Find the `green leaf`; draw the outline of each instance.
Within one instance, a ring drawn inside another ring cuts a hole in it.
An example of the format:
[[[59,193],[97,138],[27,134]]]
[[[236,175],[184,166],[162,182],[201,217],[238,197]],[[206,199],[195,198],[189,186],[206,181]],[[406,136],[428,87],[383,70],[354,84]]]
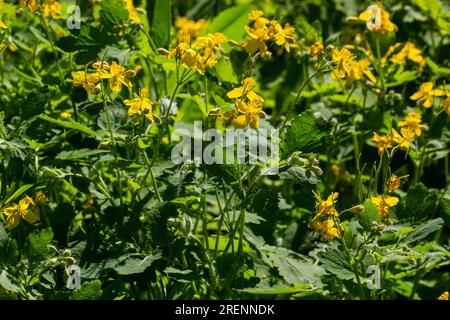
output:
[[[310,287],[309,285],[302,284],[298,284],[290,287],[283,286],[277,287],[265,287],[247,288],[238,290],[238,291],[250,294],[257,295],[289,295],[302,292],[309,291]]]
[[[262,249],[268,261],[271,266],[277,268],[279,273],[287,283],[295,285],[300,284],[315,286],[316,288],[322,286],[321,280],[320,278],[325,274],[325,270],[321,267],[315,264],[308,258],[292,251],[281,247],[265,246]]]
[[[404,239],[405,243],[409,243],[414,242],[420,240],[437,231],[443,227],[444,222],[442,218],[438,218],[436,219],[430,220],[416,228],[413,232],[409,233]]]
[[[438,195],[434,192],[428,190],[426,186],[420,183],[410,187],[407,193],[406,200],[406,204],[404,209],[399,211],[398,216],[402,218],[411,217],[417,220],[425,218],[434,211],[437,201]]]
[[[427,64],[435,75],[438,76],[446,76],[450,75],[450,68],[448,68],[442,67],[435,63],[434,61],[427,57],[426,60]]]
[[[416,79],[417,79],[418,76],[416,71],[406,71],[399,73],[394,76],[394,82],[393,82],[386,84],[386,87],[394,87],[405,83],[410,82]]]
[[[171,0],[148,0],[147,7],[147,11],[149,15],[150,33],[153,39],[155,45],[158,47],[168,48],[170,39],[171,21],[172,21],[171,14]]]
[[[71,301],[72,300],[97,300],[101,298],[103,293],[101,286],[102,285],[100,280],[97,279],[89,282],[83,282],[79,290],[74,290],[70,296]]]
[[[144,272],[147,268],[151,266],[152,263],[160,258],[161,258],[162,254],[160,253],[156,253],[156,254],[149,256],[144,257],[146,258],[141,259],[130,257],[125,260],[123,264],[115,267],[114,269],[118,274],[123,275],[127,275],[136,274]]]
[[[8,274],[4,269],[0,274],[0,287],[6,290],[7,291],[16,293],[20,291],[20,288],[16,285],[12,283],[8,276]]]
[[[105,150],[85,149],[87,148],[84,149],[80,149],[67,151],[63,151],[56,155],[55,159],[62,160],[76,160],[85,158],[105,153],[109,151]]]
[[[230,39],[237,41],[241,41],[245,34],[245,27],[249,22],[248,15],[254,7],[250,4],[246,4],[229,8],[220,13],[204,30],[203,34],[221,32]]]
[[[0,221],[0,247],[3,246],[3,245],[9,238],[5,228],[3,222]]]
[[[358,216],[360,220],[362,226],[367,230],[371,230],[373,221],[374,222],[379,222],[379,216],[378,212],[377,207],[370,199],[366,199],[364,203],[364,208],[363,210]]]
[[[39,118],[46,121],[53,123],[68,129],[73,129],[87,134],[91,136],[96,136],[96,132],[80,123],[70,119],[66,121],[61,120],[52,118],[46,115],[40,115]]]
[[[322,262],[322,266],[326,271],[335,275],[342,280],[356,280],[355,275],[343,251],[344,250],[339,249],[337,243],[333,242],[324,252],[319,253],[320,261]]]
[[[125,6],[125,1],[103,0],[101,3],[100,15],[100,19],[105,27],[110,30],[115,27],[122,24],[128,20],[129,13]]]
[[[24,193],[29,189],[35,185],[33,184],[27,184],[22,186],[18,189],[8,198],[7,199],[4,203],[5,205],[11,202],[22,195]]]
[[[448,198],[442,198],[441,201],[442,208],[441,213],[441,215],[444,221],[446,226],[450,227],[450,199]]]
[[[316,119],[311,111],[305,111],[294,119],[292,121],[291,125],[286,134],[285,151],[289,154],[296,151],[300,151],[306,153],[320,151],[322,147],[329,143],[331,128],[329,123],[320,119]]]
[[[48,249],[48,246],[53,238],[53,234],[52,229],[48,228],[42,230],[38,233],[30,233],[28,237],[27,257],[33,262],[40,262],[44,259],[49,256],[50,253]]]

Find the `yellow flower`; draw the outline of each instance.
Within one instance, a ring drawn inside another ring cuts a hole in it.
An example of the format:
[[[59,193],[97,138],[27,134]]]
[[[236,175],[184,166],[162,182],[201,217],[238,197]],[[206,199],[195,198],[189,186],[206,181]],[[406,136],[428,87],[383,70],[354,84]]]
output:
[[[341,79],[342,78],[349,76],[351,63],[352,62],[354,57],[351,53],[350,51],[345,48],[343,48],[340,50],[336,48],[332,48],[332,58],[333,62],[337,65],[338,75]]]
[[[40,219],[40,214],[39,209],[36,205],[36,203],[30,196],[26,196],[21,200],[20,200],[18,204],[14,204],[7,207],[3,209],[3,212],[6,217],[6,226],[8,229],[12,229],[18,226],[18,225],[22,219],[32,224],[36,222]]]
[[[387,195],[380,195],[382,196],[371,197],[371,202],[375,204],[377,207],[378,212],[379,216],[381,222],[386,223],[388,222],[389,216],[389,212],[390,208],[397,205],[399,201],[398,197],[394,197]]]
[[[263,16],[264,14],[264,12],[260,10],[253,10],[253,11],[249,13],[248,18],[250,20],[254,21]]]
[[[410,95],[410,99],[415,100],[420,100],[417,102],[421,104],[426,108],[428,108],[432,106],[433,102],[433,97],[436,96],[442,96],[444,95],[444,91],[439,89],[434,89],[434,84],[431,82],[426,82],[422,84],[421,83],[419,90],[411,96]]]
[[[323,215],[328,215],[339,216],[339,214],[335,208],[334,207],[335,204],[340,193],[334,192],[328,196],[326,200],[322,200],[319,193],[314,193],[316,200],[315,209],[316,207],[316,216]]]
[[[288,23],[285,24],[284,28],[282,28],[280,24],[276,22],[274,29],[275,34],[274,36],[275,44],[282,47],[288,52],[290,52],[290,48],[292,47],[294,42],[294,38],[295,28],[293,27]]]
[[[126,7],[128,11],[129,15],[129,19],[137,23],[141,23],[141,20],[137,13],[137,11],[135,7],[134,8],[133,0],[124,0],[126,4]]]
[[[87,200],[86,201],[82,206],[82,208],[86,210],[87,209],[91,208],[93,206],[94,202],[94,197],[93,195],[89,195]]]
[[[61,4],[56,0],[44,0],[43,3],[43,8],[45,17],[47,18],[49,17],[54,19],[57,20],[61,19]]]
[[[35,12],[39,10],[38,0],[20,0],[20,6],[23,7],[27,7],[31,12]]]
[[[196,38],[205,27],[207,25],[207,21],[204,19],[200,19],[197,21],[192,20],[185,17],[177,17],[175,24],[177,31],[176,35],[178,43],[182,43],[190,44],[192,40]]]
[[[418,64],[422,67],[426,66],[426,61],[424,57],[422,56],[421,51],[421,50],[416,47],[415,47],[414,43],[410,42],[407,42],[403,48],[396,54],[392,57],[391,61],[395,63],[402,64],[404,64],[406,59],[408,59]]]
[[[404,127],[400,129],[400,133],[399,133],[394,129],[392,129],[392,134],[391,132],[392,140],[402,149],[408,151],[410,146],[410,141],[414,139],[415,135],[413,130],[409,128],[405,127]]]
[[[44,203],[48,202],[48,197],[41,191],[37,191],[34,196],[35,203],[39,205],[42,204],[46,204]]]
[[[391,135],[379,135],[376,133],[373,134],[372,140],[376,145],[378,149],[378,153],[380,157],[383,155],[385,149],[390,149],[394,147],[394,142]]]
[[[248,103],[247,103],[240,99],[236,100],[236,106],[240,114],[236,118],[234,124],[236,128],[244,128],[248,126],[255,130],[259,128],[259,119],[265,117],[265,114],[262,108],[264,101],[259,98],[255,98]]]
[[[313,45],[309,47],[309,55],[313,58],[317,57],[318,56],[323,54],[324,52],[324,46],[322,42],[320,41],[316,41]]]
[[[155,101],[148,99],[148,93],[149,93],[148,89],[144,87],[140,89],[138,97],[130,100],[124,100],[125,105],[129,106],[128,113],[129,116],[140,115],[144,115],[150,121],[154,121],[154,118],[158,116],[152,114],[152,108],[155,103]]]
[[[349,79],[350,81],[355,80],[360,80],[364,78],[365,75],[371,82],[376,83],[376,79],[372,72],[367,68],[370,66],[370,61],[366,59],[362,59],[358,61],[350,61],[349,64]]]
[[[444,292],[436,299],[439,300],[449,300],[449,292],[447,291],[445,292]]]
[[[72,112],[66,111],[62,111],[59,115],[61,119],[62,119],[66,120],[70,118],[72,114],[70,113]]]
[[[256,84],[255,80],[250,77],[248,77],[241,81],[242,86],[237,88],[232,89],[232,90],[227,93],[228,98],[232,99],[236,99],[240,98],[245,95],[250,99],[256,94],[252,91]]]
[[[414,133],[414,138],[421,136],[422,130],[424,128],[426,128],[426,126],[421,124],[421,116],[419,113],[415,112],[410,112],[412,113],[408,113],[405,117],[404,120],[398,122],[399,127],[406,127],[411,129]]]
[[[367,29],[373,32],[379,32],[383,33],[388,32],[392,32],[397,30],[397,26],[390,20],[390,14],[382,8],[380,4],[378,3],[368,7],[366,10],[359,15],[359,19],[366,21],[366,25]]]
[[[92,74],[88,74],[87,75],[85,71],[80,71],[76,72],[73,78],[73,85],[76,86],[83,86],[84,89],[89,93],[93,94],[99,91],[99,87],[98,84],[101,79],[100,75],[97,73]]]
[[[393,175],[388,179],[387,183],[388,187],[388,192],[392,192],[399,188],[401,182],[399,178],[395,175]]]
[[[132,84],[127,78],[133,76],[135,71],[129,70],[113,61],[110,67],[109,73],[103,70],[99,71],[101,78],[109,79],[109,84],[112,91],[117,93],[121,91],[123,85],[131,89]]]
[[[335,223],[332,219],[328,219],[321,221],[317,221],[315,218],[311,224],[312,228],[317,231],[321,234],[321,238],[326,241],[330,241],[337,238],[341,238],[342,236],[341,230],[335,227]]]

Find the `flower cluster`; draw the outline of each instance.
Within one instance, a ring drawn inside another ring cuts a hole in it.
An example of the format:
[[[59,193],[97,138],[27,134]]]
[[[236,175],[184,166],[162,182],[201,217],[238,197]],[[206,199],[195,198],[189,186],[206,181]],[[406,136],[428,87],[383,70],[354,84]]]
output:
[[[233,42],[233,44],[241,46],[247,53],[252,54],[257,52],[264,58],[270,57],[271,53],[268,49],[268,42],[271,41],[278,47],[278,53],[281,54],[283,50],[290,52],[292,48],[296,47],[294,38],[295,28],[288,23],[283,26],[275,20],[270,20],[264,17],[264,12],[260,10],[253,10],[248,17],[252,22],[251,26],[246,26],[245,28],[249,39],[240,44]]]
[[[31,12],[36,13],[40,12],[42,10],[43,13],[46,18],[51,18],[57,20],[61,19],[61,4],[57,1],[59,0],[45,0],[41,1],[35,0],[20,0],[20,6],[28,8]]]
[[[334,192],[329,195],[327,199],[323,200],[319,194],[315,193],[316,200],[316,204],[315,206],[316,210],[315,215],[311,223],[311,227],[320,234],[323,240],[328,241],[338,238],[342,238],[342,232],[337,223],[336,218],[340,215],[337,211],[334,206],[337,200],[339,194],[336,192]]]
[[[234,119],[234,124],[236,128],[244,128],[248,126],[256,130],[259,126],[259,122],[260,118],[264,118],[265,114],[263,110],[264,99],[253,91],[256,84],[255,80],[249,77],[241,81],[241,86],[232,90],[227,93],[228,98],[234,100],[236,110],[226,113],[224,117],[229,119],[230,117]]]
[[[6,226],[8,229],[12,229],[18,226],[22,219],[32,224],[40,220],[40,212],[39,205],[46,203],[48,200],[47,196],[43,192],[39,191],[35,193],[33,198],[27,195],[20,200],[18,204],[13,204],[8,206],[3,209],[3,213],[6,218]]]
[[[199,74],[204,75],[207,68],[212,68],[216,66],[219,59],[224,51],[222,45],[227,39],[223,33],[208,34],[204,36],[198,36],[200,31],[202,30],[206,22],[195,21],[185,18],[181,18],[176,21],[177,31],[177,43],[176,47],[169,51],[164,49],[159,50],[170,59],[177,59],[182,62],[184,66],[198,72]]]
[[[103,61],[99,61],[92,64],[92,68],[97,71],[89,74],[85,71],[79,71],[74,74],[73,81],[73,86],[82,86],[89,94],[96,94],[101,91],[101,87],[100,83],[102,79],[108,79],[110,89],[115,93],[121,92],[123,85],[131,89],[132,84],[128,78],[132,77],[136,72],[132,70],[128,70],[124,67],[113,61],[111,65],[107,62]]]

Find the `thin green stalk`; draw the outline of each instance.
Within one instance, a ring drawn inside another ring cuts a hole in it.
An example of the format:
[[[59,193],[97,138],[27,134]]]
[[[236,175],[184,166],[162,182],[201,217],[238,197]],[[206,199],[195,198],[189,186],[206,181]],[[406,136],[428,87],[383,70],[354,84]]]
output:
[[[110,116],[108,111],[105,97],[103,95],[103,105],[104,111],[106,114],[107,124],[111,140],[113,155],[115,159],[116,165],[116,177],[118,181],[119,185],[119,201],[121,206],[123,205],[122,192],[122,185],[121,178],[119,170],[119,163],[117,151],[116,143],[112,129],[111,121]]]

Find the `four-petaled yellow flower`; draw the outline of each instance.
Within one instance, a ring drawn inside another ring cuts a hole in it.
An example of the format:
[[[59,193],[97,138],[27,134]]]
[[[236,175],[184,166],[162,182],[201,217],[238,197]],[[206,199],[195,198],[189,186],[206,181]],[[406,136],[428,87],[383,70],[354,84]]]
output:
[[[321,215],[328,215],[339,216],[338,212],[337,211],[334,206],[337,201],[339,194],[338,192],[332,192],[325,200],[321,199],[321,198],[320,194],[316,193],[314,193],[316,200],[315,206],[316,210],[316,216]]]
[[[378,155],[381,157],[383,154],[385,149],[390,149],[394,147],[394,142],[391,135],[379,135],[376,133],[373,134],[372,140],[376,145],[378,149]]]
[[[232,89],[232,90],[227,93],[228,98],[233,99],[237,99],[242,97],[245,95],[251,100],[254,98],[262,98],[257,95],[253,90],[256,84],[255,80],[250,77],[248,77],[241,81],[242,86],[237,88]]]
[[[340,50],[334,47],[332,50],[332,58],[333,62],[337,65],[337,73],[340,78],[348,77],[350,73],[351,62],[352,62],[354,57],[352,53],[348,50],[345,47]]]
[[[73,78],[73,85],[76,86],[83,86],[83,87],[86,91],[87,92],[93,94],[97,93],[100,89],[98,84],[101,79],[100,75],[98,73],[88,74],[87,75],[85,71],[80,71],[76,72]]]
[[[112,91],[116,93],[121,91],[123,85],[131,89],[132,84],[128,78],[134,75],[134,70],[129,70],[113,61],[108,72],[102,69],[98,71],[101,77],[105,79],[109,79],[109,84]]]
[[[433,102],[433,97],[438,96],[442,96],[444,95],[444,91],[439,89],[434,89],[434,84],[431,82],[426,82],[422,84],[421,83],[419,90],[410,97],[410,99],[415,100],[419,100],[418,103],[423,105],[426,109],[432,106]]]
[[[408,113],[405,117],[404,120],[398,122],[399,127],[404,127],[408,128],[412,130],[414,134],[414,138],[421,136],[422,130],[423,129],[427,127],[421,123],[421,114],[420,114],[416,112],[410,112],[412,113]]]
[[[388,179],[387,183],[388,187],[388,192],[392,192],[399,188],[401,182],[399,178],[395,175],[393,175]]]
[[[326,219],[322,221],[314,220],[311,224],[312,228],[320,233],[322,239],[326,241],[330,241],[337,238],[341,238],[342,234],[341,230],[335,227],[335,223],[333,219]]]
[[[309,55],[313,58],[317,57],[318,56],[323,54],[324,52],[324,46],[322,42],[320,41],[316,41],[314,44],[309,47]]]
[[[382,195],[380,196],[371,197],[371,202],[375,204],[377,206],[380,222],[387,224],[389,219],[389,212],[390,208],[396,206],[400,200],[396,197],[395,197],[387,195]]]
[[[449,300],[449,292],[447,291],[445,292],[444,292],[436,299],[439,300]]]
[[[397,26],[390,20],[390,15],[387,11],[383,9],[379,3],[377,3],[368,7],[366,10],[359,15],[359,19],[366,21],[367,29],[373,32],[378,32],[383,33],[388,32],[392,32],[397,30]]]
[[[197,21],[192,20],[185,17],[178,17],[175,22],[175,26],[177,30],[176,34],[177,42],[182,43],[190,44],[200,33],[204,29],[208,22],[204,19],[200,19]]]
[[[259,98],[255,98],[248,103],[244,102],[241,98],[236,101],[236,106],[239,113],[235,120],[234,124],[236,128],[244,128],[248,126],[255,130],[259,128],[259,122],[260,118],[264,118],[265,114],[262,108],[264,101]]]
[[[426,61],[422,54],[421,55],[421,50],[416,47],[413,42],[407,42],[403,48],[396,54],[392,56],[391,60],[392,62],[400,64],[404,64],[406,59],[410,60],[418,64],[422,67],[426,66]]]
[[[143,115],[150,121],[160,120],[157,116],[153,114],[152,109],[153,106],[156,102],[148,98],[148,93],[149,93],[148,89],[144,87],[139,90],[139,96],[133,99],[129,100],[124,100],[124,104],[129,107],[128,111],[128,115],[131,116],[139,115]]]
[[[139,24],[141,21],[140,17],[138,15],[136,8],[134,7],[133,0],[124,0],[126,5],[126,8],[129,14],[129,20]]]
[[[40,220],[40,211],[38,205],[49,201],[45,194],[40,191],[35,194],[34,199],[28,196],[28,195],[21,199],[18,204],[14,204],[6,207],[3,209],[3,213],[6,217],[6,226],[8,229],[12,229],[18,226],[22,219],[32,224]]]
[[[347,78],[351,81],[356,80],[360,80],[364,78],[364,76],[368,78],[372,83],[376,83],[376,79],[372,72],[368,69],[371,64],[369,60],[367,59],[362,59],[358,61],[350,61],[349,64],[349,78]]]

